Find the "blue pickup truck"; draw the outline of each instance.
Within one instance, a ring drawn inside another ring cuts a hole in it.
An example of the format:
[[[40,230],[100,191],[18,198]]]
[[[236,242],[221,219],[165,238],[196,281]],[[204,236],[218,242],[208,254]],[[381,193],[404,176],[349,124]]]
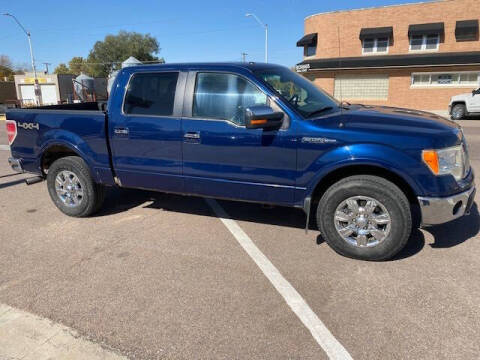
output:
[[[80,217],[89,216],[101,208],[106,185],[278,205],[301,208],[306,212],[306,227],[314,219],[324,239],[334,250],[343,255],[364,260],[386,260],[397,254],[407,243],[413,226],[440,224],[460,217],[469,212],[475,195],[474,175],[469,163],[467,147],[461,128],[454,122],[430,113],[398,108],[371,106],[338,102],[303,77],[281,66],[256,63],[195,63],[139,66],[122,69],[116,78],[108,104],[101,108],[97,103],[64,105],[7,111],[6,127],[11,148],[10,164],[14,170],[36,174],[38,181],[46,179],[49,193],[55,205],[66,215]]]

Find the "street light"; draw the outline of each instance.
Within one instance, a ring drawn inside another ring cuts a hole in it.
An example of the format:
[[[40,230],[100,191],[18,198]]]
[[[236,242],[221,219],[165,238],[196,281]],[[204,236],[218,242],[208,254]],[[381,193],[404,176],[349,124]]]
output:
[[[4,13],[1,15],[12,17],[19,26],[24,32],[27,36],[29,45],[31,59],[33,74],[34,72],[34,84],[35,100],[37,105],[41,105],[41,94],[36,71],[35,63],[32,46],[31,39],[31,35],[18,20],[15,16],[9,13]]]
[[[268,25],[263,23],[255,14],[251,13],[248,13],[244,16],[248,17],[252,17],[257,21],[260,26],[264,27],[265,31],[265,63],[268,63]]]

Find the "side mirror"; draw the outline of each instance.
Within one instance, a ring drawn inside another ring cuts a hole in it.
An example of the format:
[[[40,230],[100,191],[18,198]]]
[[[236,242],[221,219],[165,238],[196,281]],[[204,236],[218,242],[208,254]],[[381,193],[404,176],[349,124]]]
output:
[[[283,112],[276,112],[269,106],[260,105],[262,106],[252,106],[246,109],[245,114],[245,125],[247,129],[254,129],[261,128],[265,129],[280,128],[283,122],[283,118],[284,116]]]

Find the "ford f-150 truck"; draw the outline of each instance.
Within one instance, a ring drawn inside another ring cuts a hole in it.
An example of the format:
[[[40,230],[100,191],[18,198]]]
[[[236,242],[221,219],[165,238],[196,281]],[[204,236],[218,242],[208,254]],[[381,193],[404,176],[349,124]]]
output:
[[[303,208],[308,228],[310,215],[314,218],[324,239],[338,253],[355,258],[369,260],[385,260],[397,254],[407,243],[413,226],[444,223],[462,216],[469,211],[475,195],[474,176],[469,163],[467,146],[461,128],[452,121],[429,113],[405,109],[351,104],[336,101],[305,78],[281,66],[255,63],[229,63],[207,64],[196,63],[139,66],[122,69],[117,76],[105,111],[99,111],[98,104],[61,105],[32,109],[8,110],[6,124],[11,150],[10,164],[15,170],[37,174],[39,180],[46,179],[49,193],[56,206],[65,214],[78,217],[89,216],[100,209],[106,185]]]

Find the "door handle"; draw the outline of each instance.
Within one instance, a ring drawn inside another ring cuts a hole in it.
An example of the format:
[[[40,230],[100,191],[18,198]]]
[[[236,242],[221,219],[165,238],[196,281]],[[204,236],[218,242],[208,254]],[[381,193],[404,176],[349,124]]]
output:
[[[125,136],[129,134],[129,129],[127,128],[121,127],[118,127],[114,128],[114,134],[119,135],[125,135]]]
[[[184,138],[187,139],[196,140],[200,139],[200,133],[198,132],[188,132],[184,134]]]

